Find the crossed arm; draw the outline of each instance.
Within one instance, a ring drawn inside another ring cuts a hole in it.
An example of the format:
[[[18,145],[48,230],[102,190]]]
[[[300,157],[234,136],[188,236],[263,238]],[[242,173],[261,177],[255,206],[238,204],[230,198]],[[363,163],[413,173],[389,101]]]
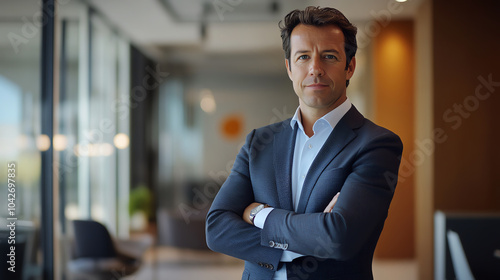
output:
[[[250,211],[262,203],[256,202],[254,202],[247,206],[243,213],[243,217],[242,217],[244,221],[252,225],[254,225],[250,219]],[[324,209],[323,213],[330,213],[333,209],[333,208],[336,203],[340,193],[337,193],[332,199],[325,209]]]
[[[276,208],[268,215],[263,230],[251,225],[248,212],[255,207],[255,196],[249,171],[249,153],[251,140],[246,142],[237,158],[231,174],[217,196],[207,217],[207,240],[209,247],[213,250],[255,263],[262,262],[277,264],[284,250],[269,247],[269,241],[288,242],[288,250],[300,254],[340,260],[347,260],[356,255],[376,231],[382,228],[393,195],[395,184],[391,185],[385,176],[386,172],[397,177],[402,145],[398,137],[387,133],[371,140],[369,144],[358,151],[356,159],[350,169],[350,173],[343,184],[341,196],[334,197],[325,208],[323,213],[309,213],[299,214],[294,212]]]

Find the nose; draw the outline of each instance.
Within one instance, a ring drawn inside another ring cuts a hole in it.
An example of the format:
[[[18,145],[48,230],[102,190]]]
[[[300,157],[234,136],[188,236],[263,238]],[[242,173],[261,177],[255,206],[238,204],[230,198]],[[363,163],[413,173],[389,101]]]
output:
[[[309,75],[312,76],[322,76],[324,75],[324,71],[322,65],[321,59],[317,56],[314,56],[310,61]]]

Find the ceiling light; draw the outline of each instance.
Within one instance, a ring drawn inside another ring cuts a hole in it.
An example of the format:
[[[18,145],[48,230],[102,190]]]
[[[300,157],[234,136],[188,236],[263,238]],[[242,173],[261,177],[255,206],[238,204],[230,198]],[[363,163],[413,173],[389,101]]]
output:
[[[211,113],[215,112],[216,108],[216,103],[214,97],[212,93],[209,89],[205,89],[200,92],[201,97],[200,106],[203,111],[207,113]]]
[[[46,151],[50,148],[51,144],[51,141],[48,135],[42,134],[43,135],[39,135],[36,140],[36,145],[39,151]]]
[[[114,145],[119,149],[124,149],[128,147],[130,142],[129,136],[123,133],[118,133],[120,134],[115,135],[114,140]]]
[[[67,137],[64,135],[60,134],[56,134],[53,138],[53,146],[56,151],[62,151],[66,149],[67,147]]]

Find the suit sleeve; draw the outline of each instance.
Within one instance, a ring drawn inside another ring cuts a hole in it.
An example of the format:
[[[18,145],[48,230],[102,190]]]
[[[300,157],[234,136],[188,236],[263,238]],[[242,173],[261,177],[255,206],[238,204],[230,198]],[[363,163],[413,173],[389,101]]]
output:
[[[348,260],[355,256],[374,235],[378,236],[385,220],[394,193],[400,161],[402,150],[402,143],[398,136],[389,132],[372,139],[359,150],[352,166],[352,171],[347,177],[342,187],[339,198],[331,213],[311,213],[299,214],[289,211],[275,208],[267,217],[261,237],[261,243],[264,247],[271,242],[284,244],[288,244],[288,250],[306,255],[324,258],[331,258],[343,261]]]
[[[249,153],[251,145],[255,133],[255,129],[247,137],[246,143],[241,149],[236,159],[230,174],[218,193],[211,207],[207,216],[206,227],[206,232],[207,244],[211,250],[223,253],[237,258],[256,263],[272,264],[272,270],[276,270],[283,251],[282,250],[261,246],[261,229],[247,223],[242,219],[242,215],[246,207],[255,201],[252,185],[249,172]]]

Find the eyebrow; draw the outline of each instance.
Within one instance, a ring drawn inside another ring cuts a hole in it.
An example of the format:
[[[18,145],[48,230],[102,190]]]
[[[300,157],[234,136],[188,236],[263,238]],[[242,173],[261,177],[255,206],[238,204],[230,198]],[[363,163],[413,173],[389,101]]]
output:
[[[340,52],[334,49],[330,49],[322,51],[322,53],[333,53],[340,54]],[[299,54],[309,53],[311,51],[307,50],[299,50],[295,52],[294,55],[295,56]]]
[[[330,52],[332,52],[338,54],[340,54],[340,52],[334,49],[329,49],[331,50],[325,50],[321,53]]]
[[[299,50],[295,52],[294,55],[295,57],[297,54],[301,54],[311,52],[307,50]]]

